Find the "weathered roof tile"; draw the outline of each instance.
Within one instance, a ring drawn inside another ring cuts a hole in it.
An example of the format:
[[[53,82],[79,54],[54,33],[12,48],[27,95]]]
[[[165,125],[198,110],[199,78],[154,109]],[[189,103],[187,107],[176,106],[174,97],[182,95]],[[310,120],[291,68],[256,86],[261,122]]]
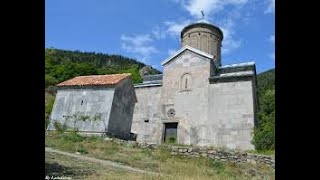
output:
[[[109,85],[114,85],[118,83],[122,80],[126,78],[132,74],[128,73],[125,73],[123,74],[118,74],[102,75],[98,75],[82,76],[78,76],[63,82],[60,83],[56,86],[91,86],[98,85],[96,86]]]

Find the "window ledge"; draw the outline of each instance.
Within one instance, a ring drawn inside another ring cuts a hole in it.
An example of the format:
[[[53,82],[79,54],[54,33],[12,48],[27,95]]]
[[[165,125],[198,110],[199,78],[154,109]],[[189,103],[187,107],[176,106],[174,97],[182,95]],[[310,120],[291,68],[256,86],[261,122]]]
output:
[[[184,92],[193,91],[190,89],[182,89],[184,90],[180,90],[180,92]]]

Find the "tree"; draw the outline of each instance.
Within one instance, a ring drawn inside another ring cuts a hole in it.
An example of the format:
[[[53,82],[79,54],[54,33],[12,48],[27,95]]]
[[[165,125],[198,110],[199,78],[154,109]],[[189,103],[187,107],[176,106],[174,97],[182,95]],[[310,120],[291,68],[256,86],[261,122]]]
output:
[[[258,116],[259,122],[258,126],[254,129],[254,136],[252,142],[255,146],[256,150],[271,150],[275,148],[275,103],[274,74],[274,69],[258,75],[258,89],[259,107]]]
[[[51,85],[55,85],[59,82],[58,81],[56,78],[49,75],[45,75],[45,88],[46,88]]]

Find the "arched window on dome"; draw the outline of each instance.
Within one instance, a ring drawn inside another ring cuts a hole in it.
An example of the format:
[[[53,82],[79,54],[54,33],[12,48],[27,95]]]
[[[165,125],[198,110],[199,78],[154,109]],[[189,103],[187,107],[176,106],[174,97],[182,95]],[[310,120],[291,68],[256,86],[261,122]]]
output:
[[[185,73],[181,78],[180,89],[183,90],[190,90],[192,85],[192,81],[191,76],[189,73]]]

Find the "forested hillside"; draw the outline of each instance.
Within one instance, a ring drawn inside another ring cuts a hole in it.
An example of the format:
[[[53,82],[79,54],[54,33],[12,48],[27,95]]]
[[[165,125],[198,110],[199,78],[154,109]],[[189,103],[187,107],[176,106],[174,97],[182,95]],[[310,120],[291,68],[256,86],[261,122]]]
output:
[[[47,87],[77,76],[86,75],[110,74],[121,73],[131,73],[134,84],[142,81],[139,71],[146,66],[146,65],[134,59],[129,58],[119,55],[111,55],[99,53],[88,52],[72,51],[56,49],[52,48],[47,48],[49,49],[45,49],[45,87]],[[149,67],[149,72],[146,74],[157,74],[161,72],[153,68]]]
[[[265,72],[258,74],[257,79],[258,86],[257,90],[259,101],[259,112],[258,110],[259,125],[254,132],[254,138],[253,143],[257,150],[271,150],[275,148],[275,69],[272,69]]]
[[[262,94],[267,90],[274,90],[275,88],[275,69],[270,69],[270,70],[263,72],[259,74],[258,74],[257,78],[258,84],[258,90],[259,96],[262,92]]]

